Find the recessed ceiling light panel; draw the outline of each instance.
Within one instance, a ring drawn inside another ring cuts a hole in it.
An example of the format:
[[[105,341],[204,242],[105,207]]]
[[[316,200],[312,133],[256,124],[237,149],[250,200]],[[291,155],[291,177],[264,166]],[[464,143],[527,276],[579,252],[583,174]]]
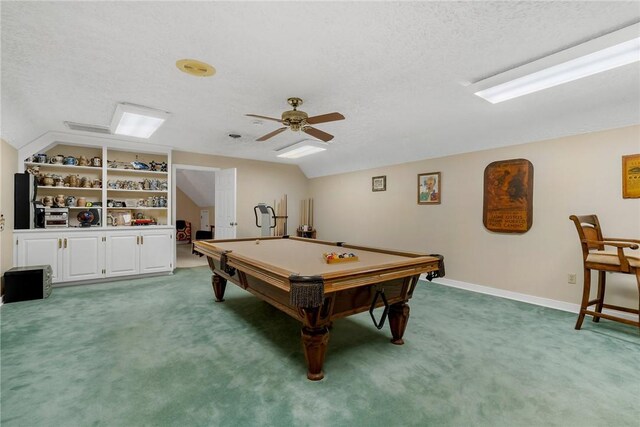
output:
[[[165,121],[171,114],[165,111],[128,103],[121,103],[117,105],[111,124],[111,129],[114,134],[148,139]]]
[[[289,159],[295,159],[317,153],[325,151],[328,144],[309,139],[304,139],[298,142],[276,150],[279,153],[277,157]]]
[[[212,66],[204,62],[192,59],[183,59],[177,61],[176,64],[177,68],[186,73],[194,76],[201,77],[205,77],[212,76],[216,73],[216,69]]]

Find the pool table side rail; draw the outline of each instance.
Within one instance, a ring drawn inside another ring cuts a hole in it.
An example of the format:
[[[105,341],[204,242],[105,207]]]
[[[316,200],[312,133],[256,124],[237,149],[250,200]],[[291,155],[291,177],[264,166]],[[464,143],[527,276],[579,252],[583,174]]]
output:
[[[383,280],[388,280],[426,273],[438,270],[438,258],[412,253],[404,256],[414,257],[409,259],[374,266],[362,267],[320,274],[324,282],[324,292],[329,293],[350,288],[379,282]],[[288,292],[290,291],[290,276],[299,274],[289,270],[280,268],[215,246],[211,240],[203,242],[194,242],[195,250],[206,256],[215,258],[218,262],[225,253],[227,257],[227,265],[245,272]],[[363,250],[370,250],[365,247],[356,247]],[[383,250],[376,250],[379,252],[388,253]],[[256,239],[241,239],[250,241]],[[239,241],[237,239],[228,241]]]

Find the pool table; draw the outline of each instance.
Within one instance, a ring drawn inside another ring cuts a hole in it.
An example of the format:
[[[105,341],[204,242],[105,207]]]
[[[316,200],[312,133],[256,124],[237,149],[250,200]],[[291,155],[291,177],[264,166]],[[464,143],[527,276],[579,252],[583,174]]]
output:
[[[409,316],[408,302],[422,273],[427,273],[428,278],[442,276],[444,272],[443,257],[408,252],[371,248],[343,243],[284,236],[240,239],[195,241],[194,251],[207,257],[212,273],[212,285],[216,301],[223,302],[227,280],[232,282],[298,320],[302,323],[302,342],[308,370],[307,379],[318,380],[324,378],[323,367],[329,336],[329,329],[333,320],[369,310],[375,326],[381,328],[388,314],[393,344],[401,345]],[[353,253],[359,259],[329,264],[322,255],[331,252],[340,253]]]

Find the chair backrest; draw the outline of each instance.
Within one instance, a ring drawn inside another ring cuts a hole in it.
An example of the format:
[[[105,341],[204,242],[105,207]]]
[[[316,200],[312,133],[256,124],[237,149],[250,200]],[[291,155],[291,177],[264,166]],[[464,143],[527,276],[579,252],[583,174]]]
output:
[[[604,245],[600,244],[588,244],[583,240],[598,241],[602,241],[603,237],[598,219],[596,215],[587,215],[581,216],[571,215],[570,218],[575,224],[580,240],[584,258],[588,255],[590,249],[604,250]]]

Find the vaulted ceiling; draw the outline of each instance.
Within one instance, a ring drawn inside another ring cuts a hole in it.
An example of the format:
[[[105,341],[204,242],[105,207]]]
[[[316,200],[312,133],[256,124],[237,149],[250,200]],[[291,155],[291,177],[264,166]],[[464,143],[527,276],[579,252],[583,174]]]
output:
[[[640,2],[621,2],[235,2],[2,2],[1,8],[2,75],[1,88],[1,137],[18,148],[49,131],[68,131],[62,121],[109,125],[117,102],[130,102],[171,111],[172,117],[148,142],[181,150],[298,164],[307,176],[313,177],[635,124],[640,123],[640,69],[637,63],[493,106],[474,95],[466,85],[640,21]],[[278,123],[245,117],[246,112],[276,117],[289,108],[285,99],[295,96],[305,100],[301,109],[312,115],[339,111],[347,120],[316,126],[336,136],[326,152],[296,160],[278,159],[274,150],[309,137],[289,130],[260,144],[255,139],[278,128]],[[197,78],[178,71],[175,61],[190,57],[213,64],[218,71],[213,77]],[[229,137],[230,132],[242,135],[238,140]]]

